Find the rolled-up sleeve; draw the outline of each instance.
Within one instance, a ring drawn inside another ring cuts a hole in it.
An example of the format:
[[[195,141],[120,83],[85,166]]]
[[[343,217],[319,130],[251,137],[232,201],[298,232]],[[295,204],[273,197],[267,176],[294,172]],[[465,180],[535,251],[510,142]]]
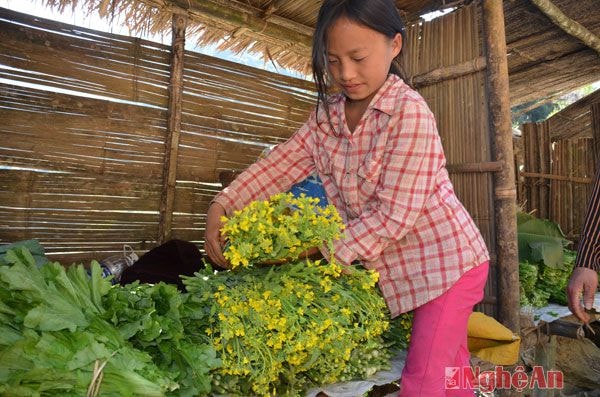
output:
[[[221,204],[230,216],[233,211],[243,208],[252,201],[266,199],[275,194],[286,191],[294,184],[304,179],[314,171],[315,167],[312,149],[314,145],[312,132],[317,128],[314,112],[305,124],[285,142],[278,145],[264,158],[251,165],[245,170],[226,188],[221,191],[212,201]]]

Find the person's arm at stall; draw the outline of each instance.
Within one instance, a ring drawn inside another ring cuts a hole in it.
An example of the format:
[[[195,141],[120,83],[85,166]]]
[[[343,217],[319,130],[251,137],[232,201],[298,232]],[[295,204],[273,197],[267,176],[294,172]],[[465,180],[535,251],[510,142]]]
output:
[[[589,310],[593,307],[594,299],[598,284],[598,271],[600,271],[600,166],[596,173],[593,189],[582,230],[577,255],[576,264],[569,281],[567,288],[568,305],[573,314],[585,323],[590,322],[590,317],[584,310],[584,308]],[[583,307],[580,303],[580,299],[583,293]]]

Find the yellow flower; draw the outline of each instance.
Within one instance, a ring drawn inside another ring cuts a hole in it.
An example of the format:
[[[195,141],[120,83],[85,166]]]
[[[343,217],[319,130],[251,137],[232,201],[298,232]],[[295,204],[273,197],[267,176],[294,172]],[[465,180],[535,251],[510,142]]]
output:
[[[234,334],[235,336],[239,336],[241,337],[245,336],[245,332],[243,328],[237,328],[234,330]]]

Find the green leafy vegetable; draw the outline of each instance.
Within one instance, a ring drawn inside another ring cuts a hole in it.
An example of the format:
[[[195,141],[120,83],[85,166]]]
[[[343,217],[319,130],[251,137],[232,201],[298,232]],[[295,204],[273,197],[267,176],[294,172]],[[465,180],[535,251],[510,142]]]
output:
[[[546,306],[550,302],[567,305],[566,288],[575,260],[576,252],[566,248],[571,242],[565,239],[562,232],[557,224],[548,220],[541,220],[524,213],[519,213],[517,217],[519,248],[520,305],[530,305],[536,307]]]
[[[0,267],[0,375],[0,395],[23,396],[86,396],[94,375],[94,367],[104,363],[98,393],[108,396],[161,396],[171,393],[179,395],[207,395],[210,389],[209,371],[217,364],[214,351],[210,345],[192,344],[189,339],[184,339],[179,314],[182,297],[165,285],[149,286],[147,291],[140,287],[139,294],[151,296],[153,322],[162,322],[163,318],[172,320],[164,333],[162,327],[145,322],[130,335],[124,334],[109,320],[115,315],[117,326],[120,319],[142,318],[148,307],[136,307],[137,313],[131,310],[122,315],[111,306],[111,297],[116,296],[133,300],[129,290],[122,290],[119,286],[111,287],[110,281],[102,278],[99,264],[92,263],[91,278],[82,266],[73,266],[67,269],[56,263],[49,263],[38,268],[31,254],[23,247],[8,251],[5,257],[9,265]],[[168,365],[155,359],[162,348],[170,359]],[[127,308],[133,307],[135,302],[123,304]]]

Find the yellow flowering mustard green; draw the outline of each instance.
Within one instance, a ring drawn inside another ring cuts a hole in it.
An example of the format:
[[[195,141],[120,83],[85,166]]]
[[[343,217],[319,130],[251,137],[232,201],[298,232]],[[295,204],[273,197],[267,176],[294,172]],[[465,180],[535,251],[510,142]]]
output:
[[[297,259],[300,254],[310,248],[320,246],[326,242],[331,249],[334,240],[339,238],[344,227],[340,216],[334,206],[330,205],[323,208],[318,205],[319,198],[304,196],[296,197],[289,193],[281,193],[273,196],[269,199],[254,201],[242,210],[235,211],[231,217],[222,217],[223,226],[221,232],[229,240],[223,255],[230,261],[233,269],[239,266],[247,267],[254,263],[285,259],[290,260]]]
[[[248,396],[299,395],[310,385],[330,383],[350,379],[362,379],[388,366],[391,354],[390,343],[386,341],[386,334],[390,332],[389,312],[376,286],[377,278],[376,273],[357,266],[349,266],[343,273],[340,264],[305,260],[267,268],[252,267],[225,272],[207,273],[200,277],[189,278],[185,281],[189,291],[199,297],[203,308],[211,313],[205,333],[217,351],[222,363],[215,376],[216,381],[213,390],[219,393]]]
[[[393,349],[405,348],[410,334],[411,322],[410,315],[403,315],[393,320],[377,287],[380,274],[359,265],[342,266],[334,261],[333,255],[329,261],[298,260],[298,255],[307,249],[327,243],[333,253],[333,241],[339,237],[343,229],[341,218],[334,207],[318,207],[316,199],[308,197],[295,198],[290,194],[278,194],[268,200],[254,202],[224,221],[222,231],[230,241],[224,255],[232,264],[232,271],[214,272],[209,266],[204,272],[183,279],[190,296],[188,307],[196,307],[196,316],[203,319],[205,339],[214,347],[221,362],[220,367],[213,371],[213,393],[240,396],[300,396],[310,386],[352,379],[363,379],[388,366]],[[287,258],[287,263],[278,266],[256,267],[252,264]]]

